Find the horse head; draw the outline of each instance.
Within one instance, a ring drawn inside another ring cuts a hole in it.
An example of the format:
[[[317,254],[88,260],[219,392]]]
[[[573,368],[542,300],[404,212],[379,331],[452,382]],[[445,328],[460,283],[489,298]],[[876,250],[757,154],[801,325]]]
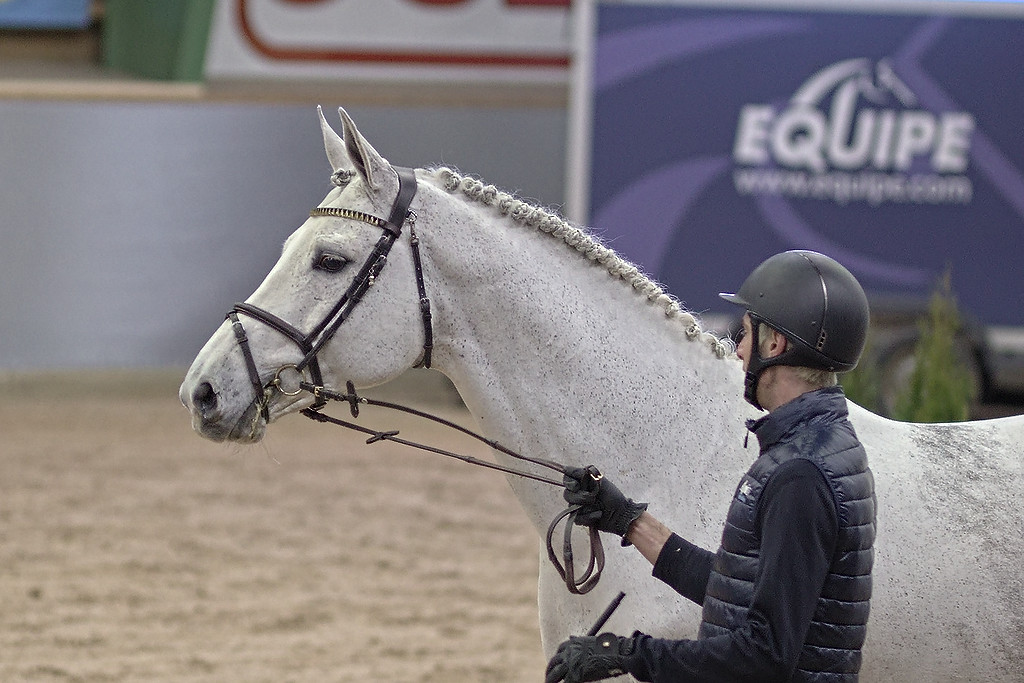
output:
[[[430,313],[421,304],[422,277],[414,238],[410,237],[413,215],[408,207],[417,188],[414,171],[392,167],[361,135],[346,112],[340,109],[344,137],[339,136],[318,111],[334,187],[310,216],[285,242],[281,257],[260,286],[244,303],[237,304],[195,359],[180,388],[179,397],[192,414],[193,428],[207,439],[258,442],[268,422],[312,404],[317,398],[299,388],[305,380],[317,385],[371,386],[390,380],[419,362],[429,364]]]

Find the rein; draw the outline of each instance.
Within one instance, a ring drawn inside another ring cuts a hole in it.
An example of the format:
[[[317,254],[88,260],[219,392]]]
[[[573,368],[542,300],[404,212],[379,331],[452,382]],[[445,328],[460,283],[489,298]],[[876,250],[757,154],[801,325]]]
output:
[[[374,406],[398,411],[440,424],[455,430],[515,459],[534,464],[564,474],[567,467],[554,461],[523,455],[495,441],[444,418],[405,405],[358,396],[352,383],[347,381],[347,393],[339,393],[311,383],[301,382],[300,389],[312,393],[318,404],[300,411],[305,417],[321,423],[329,423],[369,435],[366,445],[387,441],[456,459],[460,461],[558,487],[564,487],[564,481],[483,460],[475,457],[401,438],[397,430],[382,431],[373,429],[324,414],[320,410],[327,400],[348,403],[353,418],[358,418],[360,405]],[[590,556],[587,567],[582,576],[576,578],[571,534],[580,505],[572,505],[556,516],[549,525],[546,535],[546,547],[549,559],[564,582],[569,592],[575,594],[586,594],[597,584],[605,564],[605,554],[596,526],[589,526]],[[562,562],[555,551],[553,539],[557,526],[564,519],[565,523],[562,547]],[[591,467],[587,473],[596,481],[600,481],[601,474]]]
[[[394,167],[399,179],[399,189],[387,220],[355,210],[333,207],[316,207],[309,216],[326,216],[364,222],[382,229],[381,237],[342,297],[314,329],[307,334],[269,311],[247,302],[237,303],[227,315],[242,353],[253,390],[257,416],[269,421],[269,403],[276,390],[289,397],[307,391],[314,395],[314,403],[300,413],[318,422],[327,422],[368,434],[367,444],[389,441],[558,487],[564,487],[563,480],[546,477],[398,437],[398,431],[377,431],[323,414],[320,410],[331,400],[348,403],[353,417],[357,417],[360,404],[389,408],[439,423],[474,438],[513,458],[548,468],[564,475],[566,467],[556,462],[522,455],[492,440],[442,418],[409,407],[357,396],[352,382],[347,383],[347,395],[325,389],[317,355],[333,337],[380,274],[392,247],[401,234],[403,225],[410,224],[410,242],[424,332],[423,355],[415,367],[430,367],[433,347],[432,317],[424,281],[418,239],[414,227],[416,216],[409,208],[418,188],[414,169]],[[546,537],[548,556],[571,593],[584,594],[596,585],[604,566],[605,556],[596,526],[589,526],[590,558],[583,576],[575,577],[571,533],[580,506],[570,506],[550,523]],[[239,313],[265,324],[291,340],[304,355],[298,363],[281,366],[267,383],[262,381]],[[553,548],[554,529],[565,518],[562,563]],[[300,378],[294,390],[285,388],[284,371],[296,372]],[[340,187],[351,180],[351,172],[340,170],[331,178]],[[601,477],[593,469],[589,474],[596,483]],[[311,382],[306,382],[304,371],[308,366]]]
[[[353,417],[359,417],[359,405],[381,407],[402,412],[437,423],[460,432],[516,459],[535,464],[563,474],[566,467],[552,461],[522,455],[505,447],[498,442],[441,417],[400,404],[357,396],[352,382],[347,382],[347,395],[302,381],[299,387],[319,398],[348,403]],[[419,443],[397,438],[399,431],[378,431],[329,416],[312,407],[300,411],[304,416],[319,422],[331,423],[370,435],[367,444],[388,440],[408,446],[450,457],[469,463],[559,487],[563,486],[563,481],[508,467],[487,461]]]

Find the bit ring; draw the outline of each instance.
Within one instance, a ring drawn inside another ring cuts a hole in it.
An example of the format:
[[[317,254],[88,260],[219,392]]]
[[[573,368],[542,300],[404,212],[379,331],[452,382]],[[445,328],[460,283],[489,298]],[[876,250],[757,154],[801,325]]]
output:
[[[284,395],[290,397],[295,396],[302,392],[302,388],[301,383],[305,378],[298,366],[294,364],[288,364],[280,367],[276,373],[274,378],[271,383],[280,392]],[[281,377],[281,373],[289,368],[299,373],[300,379],[296,389],[293,391],[286,390],[283,385]]]

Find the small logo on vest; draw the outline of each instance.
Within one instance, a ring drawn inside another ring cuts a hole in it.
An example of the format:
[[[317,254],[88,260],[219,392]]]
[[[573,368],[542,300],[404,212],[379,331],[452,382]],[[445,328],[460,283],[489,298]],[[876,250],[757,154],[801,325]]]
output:
[[[742,502],[746,503],[752,491],[752,487],[749,481],[744,480],[740,486],[737,493],[737,498]]]

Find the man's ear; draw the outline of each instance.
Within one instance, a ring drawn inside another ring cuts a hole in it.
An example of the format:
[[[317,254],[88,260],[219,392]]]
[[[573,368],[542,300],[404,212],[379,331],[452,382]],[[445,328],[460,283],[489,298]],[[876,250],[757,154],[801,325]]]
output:
[[[786,351],[788,347],[788,339],[782,334],[768,326],[768,337],[762,341],[762,357],[767,358],[771,358],[780,355]]]

